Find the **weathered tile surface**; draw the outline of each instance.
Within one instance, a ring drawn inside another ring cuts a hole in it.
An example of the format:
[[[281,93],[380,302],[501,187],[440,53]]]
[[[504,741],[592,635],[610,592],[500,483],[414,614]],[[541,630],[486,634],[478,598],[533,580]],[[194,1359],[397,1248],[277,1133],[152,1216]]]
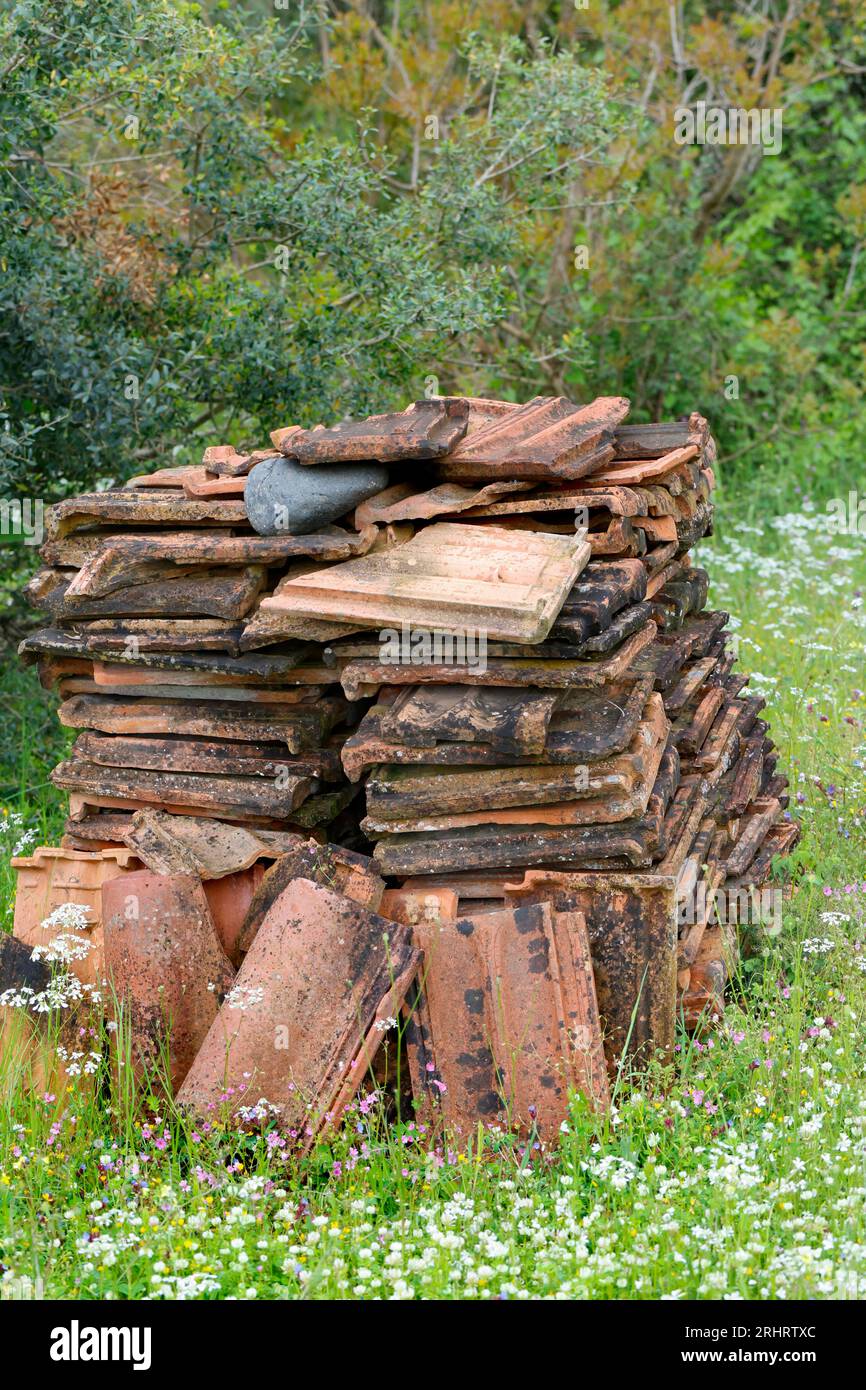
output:
[[[306,879],[293,880],[275,901],[262,922],[237,977],[233,992],[218,1014],[178,1096],[179,1103],[206,1115],[218,1107],[229,1083],[236,1089],[227,1104],[231,1112],[264,1098],[278,1108],[277,1124],[306,1150],[318,1134],[335,1122],[360,1087],[391,1018],[395,1020],[421,961],[409,929],[369,911],[356,902]]]
[[[515,535],[500,528],[482,529],[454,523],[435,523],[399,548],[300,576],[282,585],[279,592],[261,603],[262,611],[286,611],[303,617],[354,620],[367,627],[386,627],[406,623],[425,629],[452,630],[470,627],[492,637],[512,638],[531,643],[544,640],[569,590],[589,558],[589,548],[579,536]]]
[[[235,973],[219,942],[201,882],[194,875],[162,875],[144,871],[108,881],[103,888],[103,915],[106,969],[129,1032],[133,1064],[139,1077],[159,1069],[167,1052],[171,1085],[176,1092],[192,1064],[233,981]]]
[[[552,1141],[568,1114],[569,1091],[581,1091],[595,1108],[603,1111],[610,1099],[584,918],[578,912],[554,913],[545,902],[528,906],[466,916],[454,922],[422,915],[412,930],[425,955],[420,993],[410,1005],[407,1038],[413,1087],[425,1118],[438,1116],[446,1128],[466,1142],[480,1125],[503,1124]]]

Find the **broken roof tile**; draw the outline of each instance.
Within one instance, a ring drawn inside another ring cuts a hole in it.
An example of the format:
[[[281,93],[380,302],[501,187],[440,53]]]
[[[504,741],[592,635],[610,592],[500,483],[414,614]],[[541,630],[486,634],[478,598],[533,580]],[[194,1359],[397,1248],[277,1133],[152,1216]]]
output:
[[[146,582],[121,588],[103,596],[69,595],[71,573],[65,570],[43,569],[25,587],[25,596],[35,607],[42,608],[59,621],[153,616],[164,621],[171,618],[210,617],[230,622],[245,616],[252,608],[265,583],[266,569],[261,565],[221,569],[192,576],[172,565],[156,566],[158,574]]]
[[[424,913],[412,929],[425,954],[420,994],[408,1002],[406,1035],[413,1089],[425,1120],[438,1118],[448,1131],[465,1140],[477,1131],[478,1125],[503,1124],[552,1141],[569,1114],[569,1092],[575,1089],[586,1096],[594,1110],[605,1111],[610,1099],[585,923],[580,913],[554,913],[546,903],[470,915],[453,922]]]
[[[125,843],[151,872],[163,873],[182,872],[195,874],[203,880],[216,881],[249,868],[261,858],[273,859],[278,852],[272,845],[245,827],[227,824],[210,819],[171,815],[159,809],[148,809],[134,813],[130,827],[124,836]]]
[[[303,464],[316,464],[371,460],[383,462],[436,459],[447,453],[465,434],[469,416],[469,405],[462,397],[419,399],[402,412],[370,416],[362,420],[350,420],[329,428],[318,426],[310,430],[299,430],[279,441],[281,452]]]
[[[510,493],[525,491],[532,484],[511,480],[499,480],[477,487],[463,487],[455,483],[445,483],[420,493],[412,483],[396,483],[360,504],[355,510],[354,523],[358,528],[371,524],[381,525],[403,520],[428,519],[441,515],[459,513]]]
[[[676,448],[657,458],[639,459],[628,459],[618,458],[608,466],[594,471],[589,481],[594,484],[617,485],[633,485],[662,479],[669,487],[675,475],[689,483],[693,483],[693,475],[688,466],[697,458],[699,452],[696,446],[688,445],[682,448]]]
[[[603,461],[612,456],[612,430],[627,414],[629,403],[624,397],[599,398],[581,408],[563,397],[537,397],[526,404],[504,414],[469,434],[439,465],[439,476],[449,481],[495,479],[547,480],[551,478],[578,479],[599,466],[599,451]]]
[[[646,503],[635,490],[622,487],[591,491],[592,479],[588,477],[580,482],[554,484],[552,479],[544,489],[538,483],[526,483],[522,486],[534,489],[528,496],[501,496],[482,505],[473,506],[466,514],[466,519],[482,519],[490,517],[527,514],[542,516],[546,513],[589,511],[597,511],[605,508],[613,514],[624,516],[646,515],[648,510]]]
[[[243,501],[238,499],[189,499],[180,495],[157,492],[153,495],[122,489],[115,489],[66,499],[48,507],[45,516],[45,536],[48,541],[58,539],[82,527],[98,524],[139,526],[143,524],[181,527],[202,525],[247,526],[246,512]]]
[[[219,942],[202,885],[196,876],[155,874],[144,870],[107,881],[102,888],[106,969],[128,1022],[133,1062],[138,1076],[156,1079],[167,1044],[171,1087],[176,1093],[216,1017],[221,1002],[232,986],[234,971]]]
[[[649,678],[633,684],[611,684],[600,690],[577,690],[557,692],[561,703],[551,717],[543,750],[538,754],[509,754],[511,761],[530,764],[539,762],[573,765],[587,759],[596,759],[622,752],[631,740],[645,707],[651,684]],[[383,721],[390,707],[381,702],[368,710],[357,729],[343,744],[342,759],[347,776],[356,781],[365,768],[380,764],[490,767],[501,765],[503,754],[501,748],[484,741],[446,743],[412,746],[387,738],[383,729]]]
[[[336,845],[320,845],[314,840],[296,836],[292,845],[285,850],[267,872],[251,904],[239,935],[239,948],[243,953],[249,950],[262,923],[277,899],[294,880],[301,878],[310,880],[345,896],[372,912],[378,911],[384,890],[384,883],[372,859]]]
[[[539,754],[543,752],[550,718],[562,699],[561,692],[527,691],[504,688],[430,685],[413,687],[403,691],[386,710],[380,723],[385,738],[411,746],[424,747],[442,742],[447,744],[480,742],[506,754]]]
[[[276,1110],[276,1124],[306,1152],[319,1134],[336,1122],[362,1083],[390,1020],[397,1017],[421,958],[408,929],[368,910],[350,899],[305,879],[294,879],[279,896],[263,920],[236,979],[234,988],[213,1024],[178,1095],[178,1103],[204,1113],[221,1102],[227,1082],[236,1088],[226,1107],[234,1113],[264,1097]]]
[[[617,457],[631,459],[658,458],[674,449],[694,446],[698,448],[709,465],[714,461],[716,454],[715,442],[709,432],[706,419],[694,411],[686,420],[651,424],[619,424],[615,432],[615,445]]]
[[[240,453],[231,445],[224,446],[211,446],[205,449],[202,460],[203,469],[211,476],[229,479],[245,477],[257,463],[274,456],[275,448],[252,451],[248,453]]]
[[[513,904],[548,900],[556,911],[580,911],[586,920],[608,1063],[614,1076],[624,1057],[645,1063],[661,1053],[673,1054],[676,1009],[676,964],[679,901],[676,876],[654,872],[587,872],[529,868],[505,888],[506,898]]]
[[[376,527],[368,527],[360,533],[348,532],[336,526],[325,526],[315,533],[304,535],[215,537],[211,534],[181,533],[148,535],[113,536],[104,540],[97,551],[78,572],[66,591],[67,597],[102,596],[131,585],[142,584],[164,572],[166,566],[172,564],[181,568],[281,564],[300,558],[331,562],[365,554],[377,537]]]

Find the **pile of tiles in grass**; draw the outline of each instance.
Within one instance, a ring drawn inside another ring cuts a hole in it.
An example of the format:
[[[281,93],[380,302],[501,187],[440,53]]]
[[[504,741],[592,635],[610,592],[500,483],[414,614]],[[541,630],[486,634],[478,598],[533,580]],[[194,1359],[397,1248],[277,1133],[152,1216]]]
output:
[[[171,1084],[185,1103],[207,1109],[223,1094],[232,1047],[250,1090],[282,1108],[283,1125],[311,1143],[372,1072],[382,1079],[382,1031],[399,1028],[416,1110],[468,1134],[481,1120],[557,1132],[573,1088],[603,1108],[609,1068],[671,1050],[678,1012],[690,1027],[724,1009],[725,985],[738,948],[735,914],[717,909],[757,891],[798,835],[761,707],[728,650],[726,614],[706,610],[708,580],[689,552],[712,527],[715,447],[702,416],[665,424],[627,425],[624,398],[601,398],[584,407],[544,396],[523,405],[460,397],[418,402],[404,412],[313,430],[277,429],[271,451],[207,450],[201,468],[168,469],[54,508],[31,596],[52,619],[22,647],[61,697],[60,720],[80,733],[54,780],[71,794],[64,853],[112,860],[98,911],[104,967],[143,1020],[167,973],[182,981],[174,1007],[187,1021]],[[133,875],[157,920],[177,923],[177,940],[120,937],[118,897]],[[38,880],[20,939],[32,939],[37,908],[56,905],[65,889],[37,860],[20,861]],[[193,1001],[224,958],[220,987],[196,1014]],[[259,1012],[232,1004],[237,990],[267,1001]],[[283,1019],[290,1042],[283,1051],[267,1040]],[[320,1119],[302,1123],[298,1096]]]

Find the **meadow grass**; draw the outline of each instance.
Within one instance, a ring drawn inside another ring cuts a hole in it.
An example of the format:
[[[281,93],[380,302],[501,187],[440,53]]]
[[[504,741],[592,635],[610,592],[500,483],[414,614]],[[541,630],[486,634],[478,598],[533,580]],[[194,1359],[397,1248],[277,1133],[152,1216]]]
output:
[[[823,510],[802,505],[771,524],[743,512],[699,548],[712,577],[711,604],[734,613],[742,668],[752,672],[751,688],[765,695],[772,733],[791,781],[791,812],[803,821],[803,840],[779,875],[793,887],[784,905],[782,931],[752,929],[724,1019],[698,1041],[680,1035],[674,1067],[620,1080],[611,1116],[599,1127],[579,1100],[555,1150],[480,1131],[459,1151],[438,1148],[414,1122],[388,1125],[377,1097],[359,1100],[340,1134],[298,1165],[266,1117],[254,1134],[215,1121],[195,1130],[154,1091],[135,1096],[121,1024],[112,1052],[98,1032],[81,1038],[69,1088],[30,1097],[7,1075],[0,1103],[0,1252],[7,1297],[39,1290],[48,1298],[698,1298],[711,1299],[858,1298],[866,1294],[866,1101],[863,1028],[866,955],[866,739],[864,735],[866,539],[828,534]],[[47,776],[63,745],[52,708],[31,675],[11,669],[0,704],[7,855],[28,829],[36,842],[57,842],[63,810]],[[11,903],[12,881],[3,865],[5,904]]]

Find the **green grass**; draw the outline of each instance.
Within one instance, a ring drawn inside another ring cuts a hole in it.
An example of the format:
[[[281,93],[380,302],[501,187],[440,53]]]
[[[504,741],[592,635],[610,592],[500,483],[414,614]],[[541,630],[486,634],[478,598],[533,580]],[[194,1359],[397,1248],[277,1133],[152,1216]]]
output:
[[[504,1136],[481,1135],[459,1152],[439,1152],[415,1126],[385,1126],[377,1105],[353,1115],[341,1136],[302,1165],[286,1159],[276,1135],[245,1136],[217,1124],[195,1133],[155,1096],[136,1103],[127,1084],[109,1094],[77,1081],[55,1098],[28,1098],[13,1086],[0,1110],[0,1256],[10,1278],[40,1280],[46,1297],[431,1298],[862,1298],[866,1290],[866,1099],[863,1040],[866,924],[864,669],[866,538],[827,536],[819,514],[800,509],[759,533],[761,522],[729,523],[700,552],[713,577],[711,604],[736,614],[741,663],[763,695],[805,834],[784,875],[794,879],[780,934],[753,936],[722,1025],[698,1043],[681,1038],[673,1072],[623,1081],[611,1117],[600,1133],[579,1104],[556,1150],[523,1149]],[[2,701],[6,802],[42,840],[56,839],[63,815],[46,775],[61,746],[51,708],[31,677],[12,671]]]

